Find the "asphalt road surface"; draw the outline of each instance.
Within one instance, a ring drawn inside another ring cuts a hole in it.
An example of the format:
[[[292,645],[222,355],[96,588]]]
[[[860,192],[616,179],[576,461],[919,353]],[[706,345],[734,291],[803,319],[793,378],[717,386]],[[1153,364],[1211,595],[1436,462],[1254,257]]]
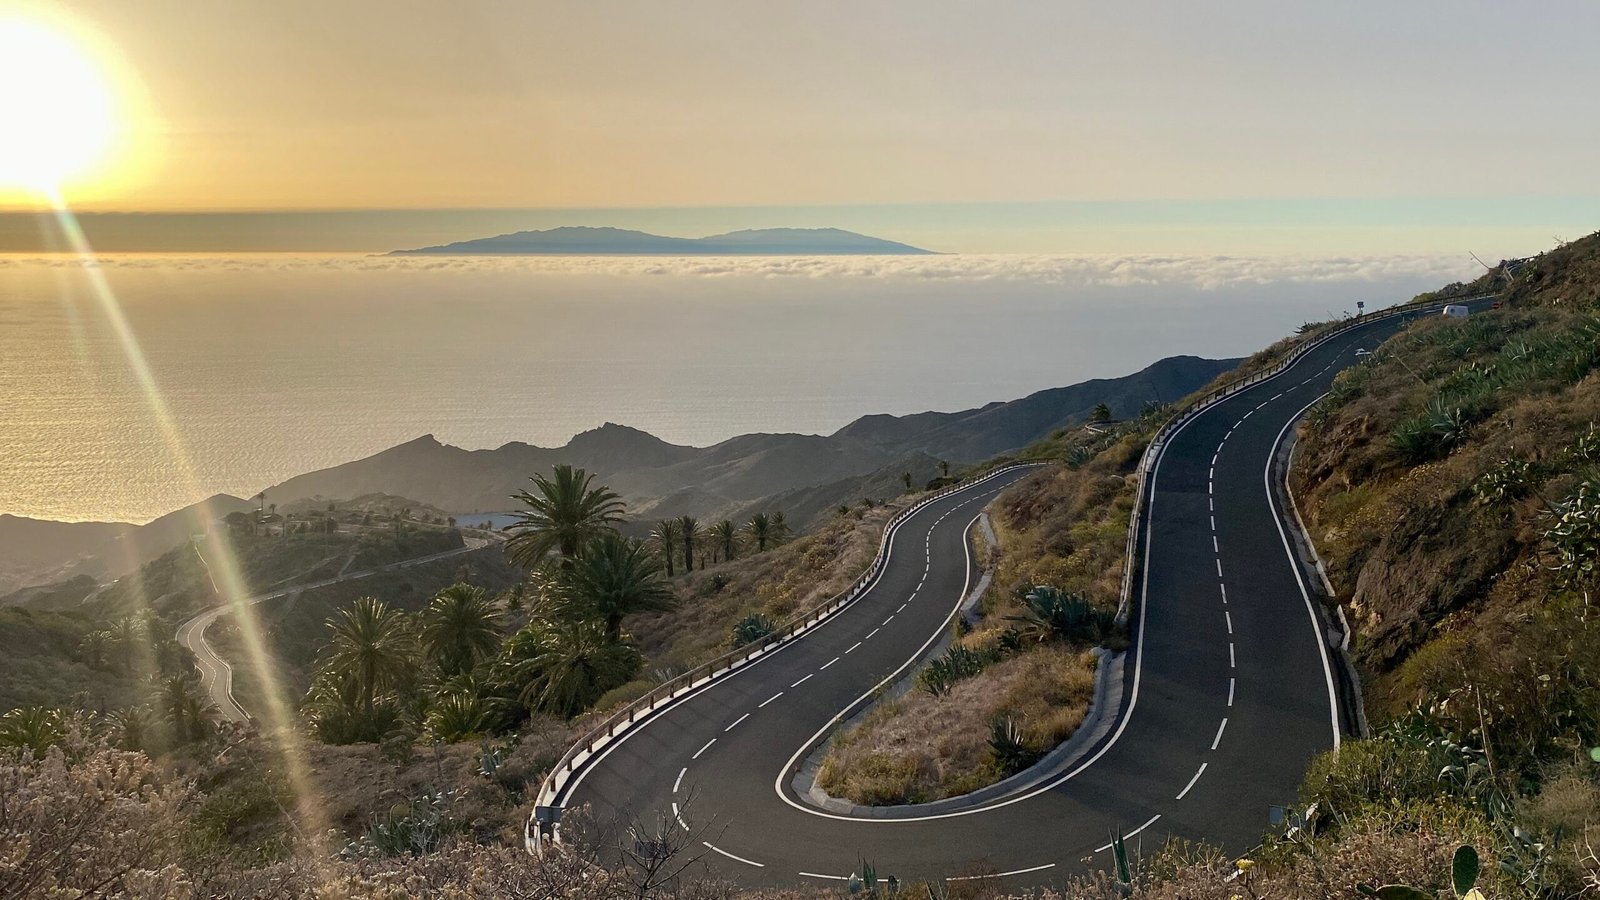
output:
[[[866,862],[902,878],[994,877],[1013,885],[1053,883],[1087,867],[1109,865],[1108,836],[1115,828],[1150,849],[1170,836],[1203,839],[1238,853],[1255,845],[1268,827],[1271,806],[1291,804],[1309,760],[1340,740],[1330,656],[1269,484],[1269,460],[1299,414],[1327,390],[1333,376],[1402,325],[1385,319],[1353,330],[1309,352],[1285,372],[1210,407],[1172,436],[1154,466],[1143,572],[1130,622],[1134,640],[1118,724],[1076,765],[1042,786],[965,810],[870,820],[822,811],[794,794],[789,780],[800,761],[882,683],[909,667],[947,625],[976,574],[965,535],[986,502],[1028,472],[1011,472],[933,503],[898,527],[883,576],[861,599],[803,637],[662,709],[585,765],[558,798],[569,809],[586,803],[602,830],[674,815],[716,874],[753,886],[842,880]]]

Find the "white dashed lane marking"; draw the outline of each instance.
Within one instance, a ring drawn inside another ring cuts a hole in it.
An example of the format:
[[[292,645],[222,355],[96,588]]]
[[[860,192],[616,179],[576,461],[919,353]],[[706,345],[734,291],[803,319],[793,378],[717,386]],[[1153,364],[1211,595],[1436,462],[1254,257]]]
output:
[[[763,708],[783,696],[784,692],[781,691],[776,694],[765,701],[758,705],[758,709]]]
[[[724,729],[725,733],[730,731],[737,726],[750,717],[751,713],[747,712]]]
[[[806,675],[791,685],[791,688],[795,688],[806,681],[814,677],[815,673],[811,673]]]
[[[1211,750],[1215,751],[1219,745],[1222,736],[1228,721],[1227,716],[1222,719],[1211,746]]]
[[[1208,763],[1203,762],[1194,776],[1182,791],[1176,796],[1175,800],[1182,800],[1190,791],[1195,785],[1207,767]]]
[[[712,738],[690,758],[693,760],[698,760],[703,753],[716,743],[717,738]]]

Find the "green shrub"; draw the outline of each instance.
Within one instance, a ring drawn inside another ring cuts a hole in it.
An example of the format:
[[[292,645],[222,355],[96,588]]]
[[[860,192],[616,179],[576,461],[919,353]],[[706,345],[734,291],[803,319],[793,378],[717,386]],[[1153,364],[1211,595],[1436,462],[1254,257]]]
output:
[[[606,711],[618,708],[632,702],[649,693],[656,686],[651,681],[639,679],[627,683],[611,690],[602,695],[593,707],[597,711]]]

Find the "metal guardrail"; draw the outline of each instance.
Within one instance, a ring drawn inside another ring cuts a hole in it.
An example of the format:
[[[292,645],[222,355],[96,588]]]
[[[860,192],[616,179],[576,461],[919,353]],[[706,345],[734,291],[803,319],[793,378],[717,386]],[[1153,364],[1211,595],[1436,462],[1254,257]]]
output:
[[[1229,382],[1190,402],[1165,423],[1150,440],[1135,471],[1138,482],[1137,495],[1129,526],[1117,621],[1125,625],[1132,609],[1133,587],[1141,562],[1136,554],[1138,539],[1145,511],[1150,501],[1148,474],[1162,447],[1175,431],[1200,413],[1219,402],[1287,370],[1307,353],[1334,338],[1371,323],[1417,313],[1437,312],[1446,306],[1474,302],[1492,298],[1494,294],[1435,301],[1423,304],[1397,306],[1352,319],[1294,348],[1272,367]]]
[[[658,685],[649,692],[611,715],[590,730],[566,752],[544,781],[537,797],[537,807],[557,807],[567,783],[579,768],[610,742],[661,707],[710,682],[745,666],[769,651],[798,637],[818,625],[865,593],[887,564],[889,546],[897,527],[928,505],[954,493],[976,486],[1009,471],[1047,463],[1051,460],[1030,460],[1005,465],[927,496],[897,513],[885,524],[876,555],[864,573],[844,591],[808,610],[791,617],[772,634],[731,651]]]

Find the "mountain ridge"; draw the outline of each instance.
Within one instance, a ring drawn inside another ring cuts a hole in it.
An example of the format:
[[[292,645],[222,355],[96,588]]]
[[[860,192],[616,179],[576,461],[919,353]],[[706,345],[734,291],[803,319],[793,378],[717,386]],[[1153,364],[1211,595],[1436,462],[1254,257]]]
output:
[[[512,507],[511,494],[529,487],[528,478],[561,462],[585,468],[623,497],[631,520],[644,521],[686,514],[704,518],[742,518],[760,508],[784,508],[792,525],[803,527],[841,502],[887,494],[904,471],[925,482],[934,460],[971,464],[1019,448],[1062,428],[1083,423],[1095,405],[1104,401],[1116,416],[1134,416],[1147,401],[1172,401],[1189,394],[1237,362],[1182,356],[1166,358],[1127,376],[1091,380],[959,411],[862,416],[830,434],[745,433],[705,447],[677,445],[633,427],[608,422],[575,435],[560,447],[547,448],[512,440],[492,449],[467,449],[446,444],[429,432],[366,457],[295,476],[265,489],[265,501],[283,508],[300,501],[342,501],[372,493],[399,496],[457,514],[497,512]],[[113,577],[156,555],[230,511],[255,508],[255,501],[219,494],[140,526],[126,523],[63,523],[0,515],[0,593],[84,573]]]
[[[932,251],[897,242],[835,228],[783,228],[749,229],[695,238],[672,237],[616,227],[564,226],[550,229],[522,231],[421,248],[390,251],[389,256],[434,255],[930,255]]]

